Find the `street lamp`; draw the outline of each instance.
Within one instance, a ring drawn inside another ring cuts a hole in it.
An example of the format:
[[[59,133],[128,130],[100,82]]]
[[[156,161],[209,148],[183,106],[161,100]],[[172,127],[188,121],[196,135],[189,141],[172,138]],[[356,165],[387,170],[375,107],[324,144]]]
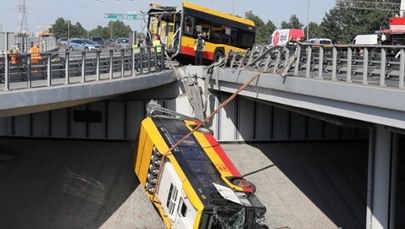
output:
[[[309,18],[310,12],[309,6],[310,0],[307,0],[307,40],[309,40],[309,20],[310,22]]]
[[[66,20],[67,24],[67,38],[69,41],[70,35],[70,20]]]

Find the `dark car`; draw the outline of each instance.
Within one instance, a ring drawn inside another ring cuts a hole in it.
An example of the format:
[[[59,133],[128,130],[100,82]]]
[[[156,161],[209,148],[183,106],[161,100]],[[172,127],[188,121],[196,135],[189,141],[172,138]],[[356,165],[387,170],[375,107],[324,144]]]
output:
[[[100,45],[103,45],[104,43],[104,39],[100,36],[93,36],[89,39],[92,41]]]

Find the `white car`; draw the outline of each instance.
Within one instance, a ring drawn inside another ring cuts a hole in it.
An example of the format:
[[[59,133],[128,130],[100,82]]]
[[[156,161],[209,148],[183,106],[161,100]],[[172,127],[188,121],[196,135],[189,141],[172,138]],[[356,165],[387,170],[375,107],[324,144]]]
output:
[[[79,50],[97,50],[101,49],[101,46],[98,44],[90,40],[84,39],[71,39],[69,42],[69,49],[70,51]]]

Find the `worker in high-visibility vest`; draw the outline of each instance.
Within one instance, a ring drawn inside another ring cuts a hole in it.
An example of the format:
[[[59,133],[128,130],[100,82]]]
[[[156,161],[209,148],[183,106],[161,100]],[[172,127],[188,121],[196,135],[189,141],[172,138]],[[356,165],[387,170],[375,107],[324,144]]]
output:
[[[40,56],[40,51],[38,43],[36,43],[30,48],[29,52],[31,55],[31,62],[32,64],[36,64],[40,62],[42,59],[41,54]]]
[[[13,50],[9,50],[8,53],[8,55],[10,59],[11,64],[18,64],[18,52],[19,54],[18,46],[16,45]]]
[[[194,43],[195,59],[195,65],[201,65],[202,63],[202,58],[203,54],[205,51],[205,42],[203,38],[202,40],[202,35],[199,31],[198,36]]]
[[[152,45],[153,43],[153,47],[156,47],[156,52],[159,53],[161,52],[161,45],[160,36],[156,34],[155,33],[153,40]]]

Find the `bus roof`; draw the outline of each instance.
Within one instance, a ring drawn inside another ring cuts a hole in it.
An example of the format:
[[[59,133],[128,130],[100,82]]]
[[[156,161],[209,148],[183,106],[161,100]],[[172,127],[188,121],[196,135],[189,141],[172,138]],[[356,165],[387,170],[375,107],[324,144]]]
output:
[[[201,6],[188,2],[184,2],[182,3],[183,7],[196,10],[199,11],[209,14],[224,18],[228,19],[244,24],[255,27],[255,23],[253,21],[246,19],[233,15],[222,12],[215,10],[211,9]]]

